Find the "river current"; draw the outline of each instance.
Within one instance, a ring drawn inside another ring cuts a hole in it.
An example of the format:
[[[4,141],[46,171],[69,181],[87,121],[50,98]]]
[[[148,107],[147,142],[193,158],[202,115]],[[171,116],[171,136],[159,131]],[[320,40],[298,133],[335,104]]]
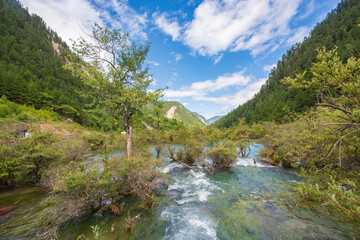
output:
[[[251,150],[251,154],[246,158],[238,158],[235,166],[231,169],[212,174],[202,170],[191,170],[178,163],[165,159],[166,163],[159,171],[170,174],[162,191],[157,194],[153,209],[147,210],[139,208],[140,202],[134,197],[126,198],[123,216],[118,216],[108,213],[97,214],[72,221],[64,225],[58,239],[76,239],[78,235],[83,234],[90,239],[94,239],[89,226],[99,225],[102,235],[106,239],[145,239],[184,240],[197,239],[201,240],[230,239],[351,239],[347,232],[347,227],[317,215],[309,211],[291,211],[279,203],[277,193],[288,193],[293,185],[301,180],[294,171],[266,165],[259,163],[255,165],[253,159],[262,145],[254,144]],[[39,203],[46,196],[40,189],[27,187],[0,193],[0,207],[11,205],[17,206],[12,212],[0,217],[0,239],[37,239],[32,223],[39,211],[46,211]],[[140,214],[140,220],[131,231],[124,230],[125,217]]]

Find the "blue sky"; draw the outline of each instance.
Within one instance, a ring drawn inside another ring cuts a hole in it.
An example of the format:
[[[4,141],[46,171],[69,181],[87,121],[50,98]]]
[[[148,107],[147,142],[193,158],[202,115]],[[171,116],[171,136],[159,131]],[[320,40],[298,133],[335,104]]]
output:
[[[129,32],[131,39],[140,43],[150,42],[151,46],[147,59],[147,63],[155,81],[151,88],[163,88],[168,86],[164,99],[178,101],[192,111],[197,112],[207,118],[217,115],[223,115],[252,98],[266,80],[270,70],[290,47],[297,42],[301,42],[314,26],[325,18],[328,12],[335,8],[339,0],[177,0],[156,0],[150,1],[130,0],[21,0],[24,7],[28,7],[29,11],[38,15],[70,45],[70,39],[76,39],[80,36],[87,37],[84,32],[90,32],[95,22],[113,28],[120,28],[125,32]]]

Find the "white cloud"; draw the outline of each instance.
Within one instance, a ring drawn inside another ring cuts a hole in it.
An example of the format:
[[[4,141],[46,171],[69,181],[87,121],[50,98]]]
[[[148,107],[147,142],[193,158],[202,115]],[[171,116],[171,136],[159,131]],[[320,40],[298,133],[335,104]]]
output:
[[[187,106],[189,104],[187,103],[182,103],[182,105]]]
[[[171,52],[171,54],[175,59],[176,62],[180,61],[183,57],[182,54],[175,52]]]
[[[265,83],[266,79],[259,79],[261,80],[251,82],[252,78],[251,76],[246,76],[241,72],[230,74],[226,74],[217,78],[216,80],[210,80],[199,82],[195,82],[189,87],[184,87],[179,90],[172,90],[170,89],[165,91],[165,98],[177,98],[190,97],[195,100],[200,101],[207,101],[216,103],[229,105],[236,106],[245,102],[253,97],[255,93],[259,91],[262,85]],[[230,87],[237,87],[239,86],[243,87],[237,93],[233,94],[227,94],[217,97],[212,97],[208,95],[211,93],[221,90],[225,90]]]
[[[303,19],[307,17],[314,12],[315,8],[315,0],[310,0],[310,2],[308,2],[305,8],[306,12],[302,15],[301,14],[300,19]]]
[[[229,111],[229,106],[227,105],[225,105],[222,109],[223,112],[225,112]]]
[[[194,6],[196,4],[195,0],[189,0],[186,5],[189,6]]]
[[[244,86],[251,81],[251,77],[249,76],[245,76],[243,75],[243,71],[239,72],[238,72],[231,74],[226,74],[217,78],[216,80],[209,80],[201,82],[196,82],[192,83],[191,88],[192,89],[198,91],[210,92],[214,92],[218,90],[224,89],[231,86]]]
[[[192,49],[204,56],[212,56],[217,55],[221,52],[228,50],[232,51],[249,50],[252,55],[256,55],[267,50],[272,51],[282,41],[288,37],[291,33],[290,23],[297,14],[301,0],[229,0],[225,1],[215,0],[204,0],[195,10],[193,18],[191,22],[184,23],[182,28],[175,18],[167,19],[167,13],[157,14],[153,16],[158,27],[164,32],[172,36],[174,41],[180,41],[187,45]]]
[[[229,105],[225,105],[221,110],[223,110],[221,112],[216,115],[218,115],[222,116],[225,115],[231,111],[229,110],[231,110]]]
[[[124,32],[130,32],[130,37],[138,39],[148,39],[144,29],[148,20],[146,14],[140,14],[130,7],[129,6],[126,0],[113,0],[109,1],[101,0],[96,0],[92,2],[85,0],[21,0],[22,4],[27,7],[28,7],[30,12],[39,15],[47,24],[51,28],[59,34],[59,36],[71,46],[70,38],[76,40],[81,36],[88,40],[90,40],[86,33],[91,33],[95,22],[101,25],[111,24],[111,27],[115,28],[119,28]]]
[[[155,66],[159,66],[160,64],[158,62],[154,61],[147,61],[147,63]]]
[[[172,36],[172,40],[175,41],[179,40],[181,29],[176,19],[175,18],[171,19],[168,19],[166,13],[161,14],[155,13],[154,12],[153,16],[155,24],[165,33],[171,36]]]
[[[47,25],[58,33],[61,38],[65,41],[71,46],[70,38],[75,40],[79,37],[82,36],[88,39],[88,37],[83,31],[90,32],[95,22],[102,24],[102,21],[100,17],[100,12],[95,9],[88,1],[84,0],[73,1],[73,0],[54,1],[32,0],[22,0],[23,5],[29,8],[29,11],[38,15],[45,21]]]
[[[273,64],[271,65],[265,65],[263,69],[264,69],[265,72],[270,72],[273,68],[277,66],[277,64]]]
[[[174,90],[168,89],[170,90],[165,90],[165,97],[170,98],[171,98],[178,97],[176,98],[191,97],[195,96],[199,93],[198,91],[190,90]]]
[[[176,80],[178,77],[178,73],[177,72],[173,72],[172,75],[171,79],[174,80]]]
[[[214,62],[215,65],[222,59],[223,55],[224,54],[220,54],[220,55],[215,57]]]
[[[295,30],[294,29],[294,34],[287,40],[287,44],[290,45],[294,45],[296,43],[302,42],[305,36],[308,36],[311,30],[309,27],[301,27]]]
[[[129,6],[128,0],[96,0],[99,4],[99,10],[101,7],[103,16],[106,16],[106,20],[107,24],[110,24],[113,28],[120,29],[125,32],[128,32],[131,38],[137,39],[141,39],[145,40],[147,39],[147,35],[144,30],[148,21],[147,17],[147,13],[140,14]]]
[[[220,104],[228,104],[235,107],[236,106],[243,104],[249,100],[260,90],[262,85],[266,82],[266,79],[261,79],[248,85],[244,88],[234,94],[225,95],[218,97],[202,97],[204,96],[195,97],[195,100],[199,100],[208,101]]]

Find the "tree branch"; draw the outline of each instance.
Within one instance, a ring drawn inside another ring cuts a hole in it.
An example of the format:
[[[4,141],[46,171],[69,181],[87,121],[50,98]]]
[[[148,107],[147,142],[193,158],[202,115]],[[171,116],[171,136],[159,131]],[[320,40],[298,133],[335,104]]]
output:
[[[340,106],[331,104],[329,103],[318,103],[315,105],[321,106],[325,106],[340,110],[341,111],[347,114],[352,114],[352,112]]]
[[[344,138],[353,133],[360,131],[360,129],[358,129],[353,131],[349,133],[348,133],[345,135],[344,135],[341,137],[340,138],[334,145],[332,149],[326,157],[329,157],[333,151],[334,151],[336,147]]]

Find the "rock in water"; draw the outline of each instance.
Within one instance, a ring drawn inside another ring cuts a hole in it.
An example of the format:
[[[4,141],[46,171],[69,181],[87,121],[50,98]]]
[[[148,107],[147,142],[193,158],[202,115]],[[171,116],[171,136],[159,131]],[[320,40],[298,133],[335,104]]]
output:
[[[2,216],[8,213],[15,208],[12,206],[5,206],[7,207],[0,208],[0,216]]]

